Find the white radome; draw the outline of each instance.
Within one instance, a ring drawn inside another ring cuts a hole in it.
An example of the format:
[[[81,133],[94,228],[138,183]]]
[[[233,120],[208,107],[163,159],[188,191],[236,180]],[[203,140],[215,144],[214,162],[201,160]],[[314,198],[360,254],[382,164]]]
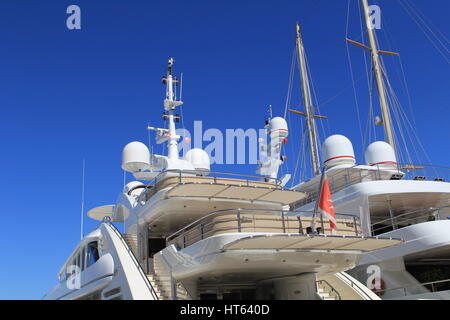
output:
[[[276,117],[272,119],[271,120],[269,125],[270,127],[270,133],[271,139],[278,138],[276,137],[282,138],[286,138],[288,135],[288,127],[287,123],[285,119],[281,117]]]
[[[365,158],[367,165],[374,166],[376,165],[381,168],[396,169],[397,167],[397,161],[396,156],[394,150],[391,145],[386,142],[382,141],[377,141],[369,145],[365,153]]]
[[[140,142],[135,141],[127,144],[124,148],[122,154],[122,169],[128,172],[134,173],[146,170],[150,168],[150,154],[149,150],[146,145]]]
[[[351,141],[346,137],[342,135],[332,135],[325,140],[322,146],[322,153],[324,161],[324,165],[330,168],[340,165],[347,165],[352,166],[356,163],[354,151]]]
[[[210,171],[210,159],[208,153],[201,149],[197,148],[193,148],[186,152],[185,159],[187,161],[191,163],[195,169],[196,170],[208,172]]]

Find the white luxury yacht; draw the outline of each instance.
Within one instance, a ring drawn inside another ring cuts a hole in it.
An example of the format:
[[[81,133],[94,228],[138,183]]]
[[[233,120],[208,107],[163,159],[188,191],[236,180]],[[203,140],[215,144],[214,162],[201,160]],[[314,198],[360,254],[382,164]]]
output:
[[[308,232],[313,219],[310,212],[291,212],[291,205],[306,200],[306,192],[285,189],[286,178],[278,179],[281,147],[288,133],[286,121],[279,117],[269,119],[266,126],[270,141],[262,146],[267,161],[260,162],[257,177],[211,172],[209,155],[203,149],[191,149],[181,159],[178,148],[178,139],[175,124],[180,117],[173,112],[183,103],[175,98],[174,91],[178,80],[172,75],[173,59],[169,59],[167,75],[162,78],[166,88],[163,119],[168,122],[166,128],[147,127],[156,132],[156,143],[167,143],[168,156],[150,153],[147,146],[139,142],[130,142],[122,151],[122,168],[132,174],[136,180],[128,183],[120,193],[115,204],[98,207],[89,211],[87,216],[100,221],[98,228],[84,237],[61,268],[58,276],[59,282],[45,295],[44,299],[106,299],[110,300],[133,299],[224,299],[347,299],[376,300],[380,297],[344,271],[354,268],[363,253],[398,245],[402,241],[391,237],[365,236],[359,214],[337,214],[335,231],[332,235],[326,222],[320,232]],[[115,221],[123,223],[125,233],[121,233],[114,225]]]
[[[365,152],[365,163],[357,166],[352,144],[345,136],[335,135],[328,137],[322,145],[322,165],[326,170],[333,196],[334,205],[336,212],[352,213],[359,217],[363,235],[370,236],[380,235],[405,240],[401,245],[365,253],[356,267],[348,273],[372,289],[383,299],[450,299],[450,185],[434,168],[421,165],[399,164],[397,160],[399,152],[392,123],[388,92],[385,86],[385,71],[379,55],[396,53],[378,50],[374,29],[370,25],[368,0],[361,0],[370,47],[351,40],[349,42],[370,51],[374,76],[377,86],[381,109],[383,117],[379,124],[384,125],[385,141],[376,141],[369,145]],[[309,133],[312,165],[316,175],[311,179],[296,186],[292,190],[305,192],[308,196],[295,204],[295,210],[308,211],[313,209],[317,198],[320,181],[320,164],[318,154],[314,108],[311,107],[308,79],[306,75],[303,80],[304,96]],[[368,268],[377,264],[381,273],[377,287],[369,280],[370,274]],[[304,59],[303,46],[298,34],[300,62]]]

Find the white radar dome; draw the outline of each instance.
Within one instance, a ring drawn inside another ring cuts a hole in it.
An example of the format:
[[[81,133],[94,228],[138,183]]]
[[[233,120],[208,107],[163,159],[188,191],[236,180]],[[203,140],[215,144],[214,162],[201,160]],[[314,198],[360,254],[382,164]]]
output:
[[[397,169],[397,161],[396,156],[394,150],[391,145],[386,142],[382,141],[378,141],[369,145],[365,153],[365,158],[367,165],[373,166],[377,166],[381,168],[393,169]]]
[[[127,144],[124,148],[122,154],[122,169],[128,172],[134,173],[142,171],[149,169],[150,165],[149,160],[150,162],[150,154],[149,150],[146,145],[140,142],[135,141]]]
[[[332,135],[325,140],[322,146],[322,154],[324,161],[324,165],[326,165],[328,169],[340,165],[345,165],[352,166],[356,163],[354,151],[351,141],[346,137],[342,135]]]
[[[288,127],[287,123],[285,119],[281,117],[276,117],[272,119],[271,120],[269,124],[269,130],[271,138],[272,139],[277,137],[282,138],[286,138],[288,135]]]
[[[209,172],[210,170],[210,159],[208,153],[201,149],[197,148],[193,148],[186,152],[185,156],[185,160],[191,163],[195,169],[196,170]]]

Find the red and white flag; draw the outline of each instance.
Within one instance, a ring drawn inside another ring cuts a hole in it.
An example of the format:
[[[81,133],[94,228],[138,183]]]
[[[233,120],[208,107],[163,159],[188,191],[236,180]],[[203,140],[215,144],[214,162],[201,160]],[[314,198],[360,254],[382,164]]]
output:
[[[331,233],[334,234],[335,232],[336,222],[336,218],[334,210],[332,198],[328,180],[325,172],[324,174],[322,188],[320,194],[319,206],[319,210],[323,216],[329,220]]]

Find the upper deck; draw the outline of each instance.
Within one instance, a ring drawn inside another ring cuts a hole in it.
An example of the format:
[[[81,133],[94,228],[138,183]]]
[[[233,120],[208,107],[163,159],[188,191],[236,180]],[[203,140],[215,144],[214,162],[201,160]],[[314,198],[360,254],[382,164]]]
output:
[[[356,165],[351,167],[334,168],[327,171],[330,188],[333,194],[351,186],[364,182],[379,181],[400,181],[433,182],[442,182],[449,181],[450,177],[450,168],[434,166],[414,166],[400,165],[395,169],[388,169],[377,166]],[[295,186],[293,190],[301,191],[306,193],[308,196],[293,205],[298,208],[313,202],[318,198],[318,190],[320,182],[320,176],[316,176],[310,180]]]
[[[218,199],[229,199],[255,201],[277,203],[283,205],[288,205],[300,201],[306,197],[305,192],[284,189],[279,179],[271,179],[271,181],[260,181],[261,176],[244,175],[219,172],[209,172],[208,176],[202,175],[196,175],[196,172],[184,170],[167,170],[155,177],[149,184],[139,187],[148,189],[139,196],[144,201],[148,201],[159,191],[167,189],[166,198],[180,197]]]

